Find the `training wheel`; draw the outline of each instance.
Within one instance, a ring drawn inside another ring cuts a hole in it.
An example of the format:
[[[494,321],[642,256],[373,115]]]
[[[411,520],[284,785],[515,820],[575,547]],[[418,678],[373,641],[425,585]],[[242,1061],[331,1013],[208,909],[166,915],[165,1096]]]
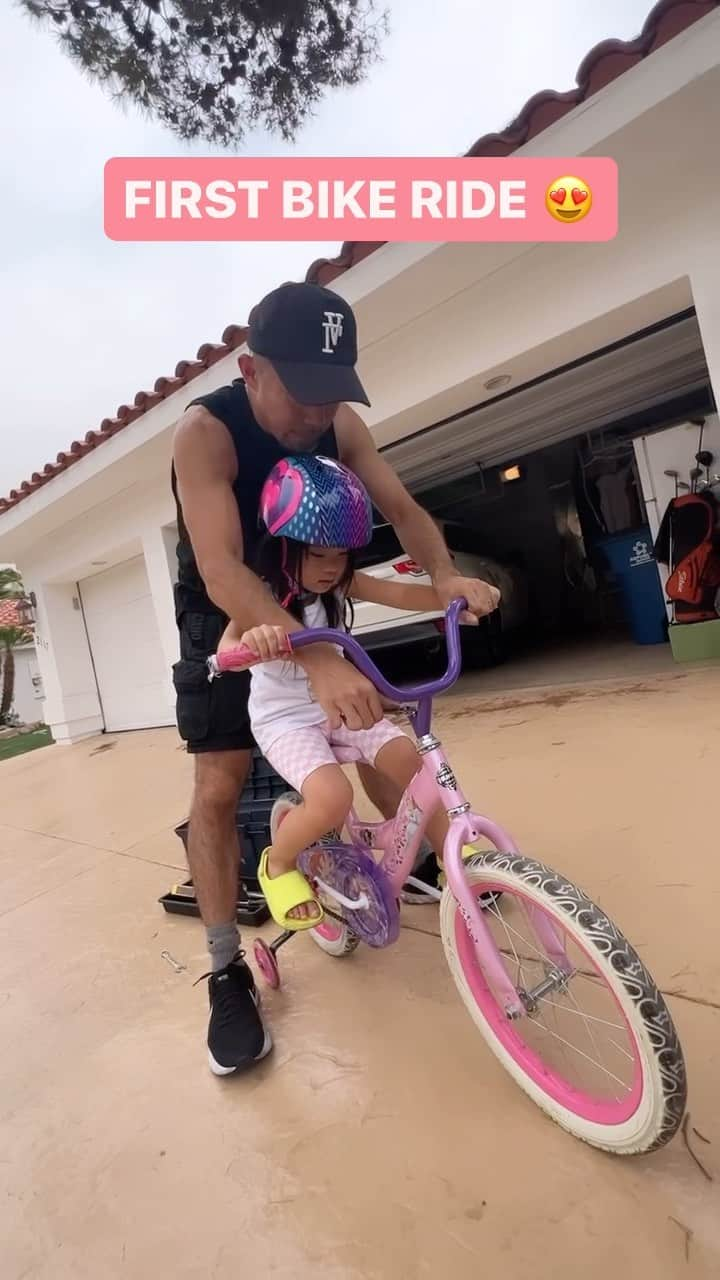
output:
[[[278,989],[280,985],[280,975],[276,957],[262,939],[256,939],[254,943],[254,957],[258,968],[265,982],[273,989]]]
[[[298,866],[311,882],[316,882],[320,898],[342,918],[349,929],[367,945],[377,948],[388,946],[398,940],[400,925],[399,908],[388,876],[367,852],[358,846],[335,844],[313,847],[299,856]],[[331,895],[323,892],[322,883],[353,902],[365,897],[366,903],[361,907],[349,907],[334,900]]]

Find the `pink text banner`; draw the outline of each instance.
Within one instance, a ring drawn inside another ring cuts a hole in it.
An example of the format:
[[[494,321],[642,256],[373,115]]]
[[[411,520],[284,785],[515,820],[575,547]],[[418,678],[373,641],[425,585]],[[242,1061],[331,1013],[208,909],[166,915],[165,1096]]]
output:
[[[503,158],[236,158],[111,158],[104,172],[105,234],[116,241],[270,241],[274,240],[443,241],[544,241],[549,242],[606,241],[616,236],[618,224],[618,179],[616,162],[609,157]]]

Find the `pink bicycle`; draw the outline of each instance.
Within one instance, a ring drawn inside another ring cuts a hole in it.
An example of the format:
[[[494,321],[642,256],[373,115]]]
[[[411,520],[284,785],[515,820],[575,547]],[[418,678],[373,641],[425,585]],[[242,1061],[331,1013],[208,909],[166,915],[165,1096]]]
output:
[[[395,688],[387,682],[355,639],[327,628],[294,633],[290,638],[293,650],[314,642],[338,643],[384,697],[404,706],[416,735],[420,766],[392,821],[365,823],[352,811],[348,820],[349,844],[332,836],[302,854],[298,863],[324,904],[326,919],[309,934],[324,951],[337,957],[350,955],[360,942],[377,949],[396,943],[400,932],[400,893],[408,880],[439,901],[441,936],[447,962],[463,1002],[493,1053],[525,1092],[568,1132],[596,1147],[617,1154],[642,1154],[668,1143],[683,1122],[687,1098],[686,1070],[680,1042],[664,999],[634,949],[608,916],[565,876],[520,853],[506,830],[472,810],[431,727],[432,698],[452,685],[461,673],[459,619],[466,602],[457,600],[448,609],[446,624],[449,664],[444,677],[412,688]],[[442,893],[412,880],[410,873],[431,812],[441,803],[448,813],[449,829],[443,858],[447,884]],[[280,986],[276,951],[297,934],[284,932],[269,946],[258,940],[254,945],[258,967],[271,986]],[[258,661],[250,651],[237,649],[209,659],[210,678]],[[271,836],[299,797],[291,793],[275,802]],[[351,760],[350,752],[337,754],[341,764]]]

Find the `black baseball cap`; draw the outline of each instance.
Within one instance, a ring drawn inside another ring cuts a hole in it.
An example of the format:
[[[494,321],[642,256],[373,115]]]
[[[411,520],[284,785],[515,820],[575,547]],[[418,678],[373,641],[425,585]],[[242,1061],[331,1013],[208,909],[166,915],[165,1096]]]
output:
[[[346,401],[362,403],[369,406],[370,402],[355,370],[358,355],[356,321],[351,307],[339,294],[320,286],[304,282],[283,284],[265,296],[253,309],[249,318],[248,346],[252,352],[269,360],[291,396],[301,404],[320,405]]]

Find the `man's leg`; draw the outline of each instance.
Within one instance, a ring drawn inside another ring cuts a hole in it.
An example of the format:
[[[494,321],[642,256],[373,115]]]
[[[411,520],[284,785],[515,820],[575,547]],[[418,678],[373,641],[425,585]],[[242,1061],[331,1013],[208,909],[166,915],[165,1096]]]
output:
[[[229,673],[218,682],[207,682],[206,657],[215,652],[227,621],[222,614],[193,613],[178,607],[181,659],[174,668],[179,733],[195,760],[195,784],[188,830],[188,861],[208,941],[212,971],[209,977],[210,1018],[208,1032],[208,1050],[211,1069],[218,1075],[229,1074],[265,1056],[273,1044],[258,1011],[259,1003],[251,970],[243,959],[236,919],[240,853],[236,825],[236,811],[249,766],[253,742],[248,711],[249,673]]]
[[[236,920],[240,849],[236,825],[236,811],[250,766],[251,754],[249,750],[201,753],[195,756],[195,783],[188,831],[188,861],[201,914],[206,930],[213,971],[223,969],[232,961],[239,950],[239,937]]]
[[[188,859],[194,887],[206,931],[212,967],[209,983],[211,1012],[208,1030],[208,1053],[211,1070],[218,1075],[225,1075],[250,1065],[266,1055],[273,1044],[258,1011],[258,999],[252,974],[243,957],[236,920],[240,851],[236,825],[236,810],[250,764],[250,750],[202,751],[196,755],[196,776],[188,832]]]

